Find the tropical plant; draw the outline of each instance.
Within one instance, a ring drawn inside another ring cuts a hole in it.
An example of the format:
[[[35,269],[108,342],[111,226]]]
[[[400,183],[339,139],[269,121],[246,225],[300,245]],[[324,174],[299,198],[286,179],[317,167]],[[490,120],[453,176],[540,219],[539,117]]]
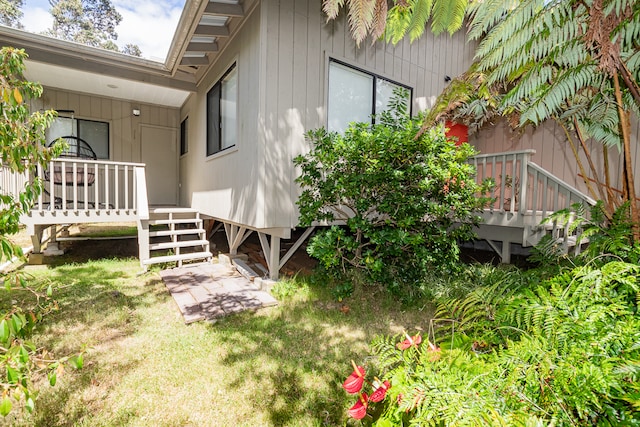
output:
[[[55,384],[58,373],[63,369],[63,364],[68,362],[78,367],[82,365],[82,355],[71,358],[56,359],[45,349],[37,347],[28,340],[33,330],[43,317],[56,308],[56,302],[51,299],[52,289],[35,289],[28,284],[28,279],[23,273],[0,273],[4,286],[3,292],[12,292],[12,306],[0,308],[0,370],[3,374],[0,380],[1,395],[0,400],[0,415],[5,416],[11,411],[15,403],[19,403],[30,412],[34,407],[36,394],[31,380],[34,375],[47,373],[51,385]],[[39,84],[25,80],[23,76],[25,51],[4,46],[0,51],[0,109],[2,116],[0,123],[0,154],[4,174],[9,177],[35,171],[36,165],[45,165],[62,147],[46,148],[45,130],[56,117],[53,110],[30,113],[27,99],[40,97],[43,89]],[[41,190],[42,183],[37,179],[28,182],[15,194],[11,188],[0,188],[0,260],[5,261],[22,255],[22,250],[11,242],[9,236],[18,232],[20,215],[30,209]]]
[[[414,347],[397,344],[399,337],[378,337],[372,344],[380,377],[388,379],[390,384],[383,410],[375,422],[376,426],[406,425],[533,426],[551,425],[562,426],[640,426],[640,363],[640,319],[637,315],[640,267],[615,260],[596,268],[588,265],[565,271],[545,281],[528,280],[523,276],[510,281],[514,288],[502,282],[478,289],[465,297],[441,301],[438,310],[442,327],[430,330],[430,340],[413,337]]]
[[[397,96],[390,110],[376,117],[376,124],[353,123],[344,134],[330,133],[321,128],[306,134],[312,148],[307,155],[296,157],[295,162],[301,169],[301,175],[297,180],[303,190],[298,202],[301,224],[307,226],[313,223],[345,224],[341,227],[336,225],[315,234],[308,247],[310,254],[319,259],[322,265],[338,274],[346,274],[350,270],[362,271],[367,281],[384,285],[400,294],[408,292],[422,282],[426,273],[434,269],[450,272],[458,269],[458,241],[471,238],[473,225],[479,221],[477,212],[489,199],[476,196],[487,192],[489,183],[482,187],[476,184],[474,167],[465,161],[476,152],[467,143],[457,146],[445,137],[443,128],[435,129],[416,137],[423,119],[410,117],[403,97]]]
[[[637,42],[640,31],[640,4],[626,0],[592,0],[588,1],[566,0],[529,0],[515,3],[507,0],[490,0],[470,4],[469,39],[480,41],[476,53],[477,63],[464,75],[449,86],[430,115],[427,124],[447,116],[480,125],[496,116],[507,116],[513,127],[537,126],[547,120],[555,120],[564,130],[591,197],[605,201],[605,214],[609,220],[624,200],[630,200],[631,218],[636,225],[640,218],[635,188],[631,154],[630,115],[637,117],[640,109],[640,46]],[[609,169],[612,145],[620,150],[624,167],[622,195],[616,195],[612,190],[612,179]],[[595,164],[587,144],[589,138],[603,144],[603,176]],[[634,225],[633,234],[635,240],[640,239],[640,229]],[[584,165],[579,151],[584,151],[590,173]],[[595,178],[594,184],[588,179],[589,175]]]
[[[327,0],[323,0],[323,8],[328,20],[336,19],[343,4],[347,10],[351,35],[358,45],[370,34],[373,43],[382,36],[396,43],[408,33],[412,41],[418,38],[422,35],[430,18],[431,20],[431,31],[436,35],[446,31],[451,34],[460,29],[462,25],[469,0],[396,0],[391,3],[391,8],[386,0]]]

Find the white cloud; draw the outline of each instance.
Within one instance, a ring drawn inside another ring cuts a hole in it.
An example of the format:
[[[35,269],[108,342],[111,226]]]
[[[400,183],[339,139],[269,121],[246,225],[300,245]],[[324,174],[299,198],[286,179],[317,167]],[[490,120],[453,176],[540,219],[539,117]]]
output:
[[[129,43],[139,45],[144,58],[155,60],[163,62],[167,54],[177,26],[184,4],[182,0],[168,0],[152,1],[148,0],[136,1],[113,0],[114,5],[123,18],[121,22],[117,27],[118,38],[116,42],[121,48]],[[52,17],[48,11],[50,7],[46,0],[27,0],[23,9],[24,15],[22,21],[26,30],[37,33],[44,31],[52,25]]]

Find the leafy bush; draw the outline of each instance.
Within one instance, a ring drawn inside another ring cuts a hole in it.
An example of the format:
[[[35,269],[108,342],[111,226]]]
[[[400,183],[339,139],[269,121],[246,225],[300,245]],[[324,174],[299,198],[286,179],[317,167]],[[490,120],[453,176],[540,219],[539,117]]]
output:
[[[457,146],[446,138],[442,128],[420,132],[422,119],[409,117],[401,97],[396,97],[391,110],[376,118],[377,124],[353,123],[343,135],[320,129],[308,133],[307,137],[312,145],[310,152],[295,159],[295,164],[301,168],[301,175],[297,180],[303,190],[298,202],[301,225],[306,226],[316,223],[334,225],[316,234],[308,246],[309,253],[336,276],[349,279],[349,270],[362,271],[366,281],[383,284],[396,293],[405,295],[432,270],[449,271],[458,270],[458,241],[472,238],[471,226],[480,220],[476,213],[487,200],[476,196],[488,190],[476,184],[474,168],[465,161],[476,152],[467,143]]]
[[[0,271],[0,277],[4,284],[3,293],[12,293],[4,298],[12,302],[0,308],[0,388],[2,395],[0,399],[0,415],[6,416],[17,403],[29,411],[34,409],[36,392],[31,379],[40,375],[46,375],[53,386],[65,363],[79,368],[82,364],[82,354],[57,360],[45,349],[36,347],[29,339],[36,325],[51,311],[58,307],[51,297],[52,289],[37,289],[30,285],[24,274],[15,272],[8,274]],[[55,117],[55,111],[35,112],[31,114],[25,99],[41,97],[42,85],[25,80],[23,76],[25,51],[4,46],[0,51],[0,107],[3,116],[0,122],[0,156],[3,168],[14,173],[34,172],[36,165],[45,165],[62,147],[46,149],[44,133]],[[10,235],[18,233],[20,215],[30,209],[41,190],[41,181],[32,179],[21,189],[19,194],[8,193],[6,188],[0,188],[0,261],[6,261],[22,255],[22,250],[11,242]]]
[[[462,298],[440,300],[430,337],[439,347],[427,340],[422,344],[403,349],[398,343],[398,337],[380,337],[374,341],[373,348],[381,378],[390,381],[391,386],[382,411],[370,413],[368,422],[378,426],[414,424],[428,426],[462,425],[477,426],[499,425],[520,426],[550,425],[563,426],[640,426],[640,318],[638,308],[640,301],[639,266],[621,261],[612,261],[597,267],[586,265],[567,270],[543,282],[535,281],[536,276],[514,272],[488,286],[481,286]]]

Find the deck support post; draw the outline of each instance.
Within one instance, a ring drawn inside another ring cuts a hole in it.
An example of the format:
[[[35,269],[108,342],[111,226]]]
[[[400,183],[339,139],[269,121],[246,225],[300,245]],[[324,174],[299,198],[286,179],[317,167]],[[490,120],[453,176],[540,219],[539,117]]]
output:
[[[272,235],[270,244],[269,261],[269,278],[272,280],[276,280],[279,278],[280,262],[280,237]]]
[[[50,225],[50,236],[49,241],[46,248],[43,252],[45,256],[56,256],[64,254],[64,251],[60,249],[59,244],[57,240],[57,225]]]
[[[33,249],[32,253],[37,254],[42,253],[42,244],[43,232],[45,227],[41,225],[34,225],[34,230],[32,235],[30,236],[32,241]]]
[[[269,278],[276,281],[279,277],[280,263],[280,236],[271,235],[270,241],[269,241],[266,233],[258,232],[258,234],[261,245],[269,271]]]
[[[143,262],[150,258],[150,250],[149,245],[150,241],[149,232],[149,219],[143,220],[138,220],[138,234],[139,256],[139,261],[144,273],[147,271],[147,265]]]

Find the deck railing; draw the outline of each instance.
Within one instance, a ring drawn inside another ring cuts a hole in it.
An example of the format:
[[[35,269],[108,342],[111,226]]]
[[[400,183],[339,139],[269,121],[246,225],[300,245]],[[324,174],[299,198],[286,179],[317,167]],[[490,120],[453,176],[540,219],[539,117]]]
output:
[[[0,194],[7,195],[12,195],[17,202],[18,198],[18,194],[24,189],[25,185],[29,180],[29,175],[27,172],[19,173],[13,171],[5,165],[1,165],[0,168]],[[0,202],[0,208],[4,207],[2,202]]]
[[[596,204],[594,200],[531,161],[531,156],[535,154],[535,150],[521,150],[516,151],[486,154],[475,156],[469,161],[476,167],[478,183],[487,178],[493,178],[496,184],[494,193],[495,201],[489,208],[490,212],[529,214],[534,222],[539,222],[547,218],[550,214],[559,210],[568,208],[575,203],[582,203],[586,205]]]
[[[138,208],[137,203],[137,195],[138,187],[136,182],[137,170],[144,170],[145,165],[139,163],[117,162],[109,161],[60,158],[51,161],[47,167],[38,166],[35,175],[43,181],[43,190],[36,200],[33,210],[42,212],[71,211],[88,211],[115,210],[134,211]]]

